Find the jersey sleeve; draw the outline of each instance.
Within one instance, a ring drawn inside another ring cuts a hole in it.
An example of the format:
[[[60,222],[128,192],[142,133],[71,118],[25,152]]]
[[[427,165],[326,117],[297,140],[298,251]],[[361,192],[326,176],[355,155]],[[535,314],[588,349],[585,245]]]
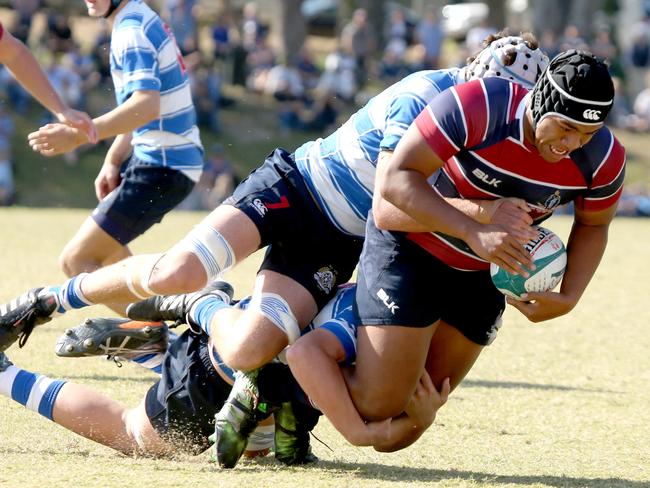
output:
[[[483,142],[486,138],[489,119],[487,95],[483,80],[477,80],[449,88],[436,97],[420,114],[415,121],[418,130],[429,146],[444,162],[463,149],[475,146]]]
[[[126,98],[136,91],[141,90],[161,90],[161,82],[156,50],[148,39],[141,28],[126,28],[113,41],[118,43],[114,50],[122,73],[123,97]]]
[[[379,144],[382,149],[394,150],[400,140],[408,128],[431,100],[442,91],[440,86],[449,86],[453,83],[451,75],[445,74],[433,80],[429,74],[414,75],[398,83],[390,96],[385,114],[385,127],[383,137]]]
[[[594,169],[591,183],[587,191],[575,200],[575,205],[583,211],[600,211],[611,207],[617,203],[621,196],[624,182],[626,160],[625,149],[616,138],[608,129],[604,129],[602,134],[592,140],[593,144],[587,145],[584,149],[585,153],[593,154],[594,161],[593,165]]]

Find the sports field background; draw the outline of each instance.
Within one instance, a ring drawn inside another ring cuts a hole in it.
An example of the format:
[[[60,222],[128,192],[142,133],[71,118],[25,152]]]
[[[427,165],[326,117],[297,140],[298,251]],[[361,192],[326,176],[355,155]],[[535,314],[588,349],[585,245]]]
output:
[[[579,306],[568,316],[542,324],[531,324],[514,309],[508,309],[498,340],[486,350],[464,382],[441,411],[435,424],[414,446],[394,454],[379,454],[369,448],[352,448],[325,420],[320,423],[315,432],[332,450],[313,440],[314,450],[321,460],[315,467],[286,469],[269,458],[260,462],[242,462],[234,471],[220,471],[205,455],[168,460],[131,459],[68,432],[5,398],[0,398],[0,487],[164,487],[190,486],[283,487],[356,486],[533,487],[650,487],[650,252],[650,219],[616,219],[612,225],[609,248],[599,271]],[[61,248],[87,214],[87,210],[0,209],[2,228],[0,300],[4,302],[28,288],[63,281],[56,259]],[[8,355],[19,367],[92,386],[128,404],[135,405],[155,379],[154,375],[127,363],[120,370],[112,363],[94,358],[61,360],[53,354],[54,342],[67,326],[76,325],[83,317],[109,315],[107,309],[99,306],[70,314],[36,330],[24,349],[9,348]],[[156,252],[168,248],[201,218],[201,214],[173,213],[133,245],[136,252]],[[230,274],[238,297],[250,290],[259,255]],[[571,219],[556,216],[546,224],[566,240]]]

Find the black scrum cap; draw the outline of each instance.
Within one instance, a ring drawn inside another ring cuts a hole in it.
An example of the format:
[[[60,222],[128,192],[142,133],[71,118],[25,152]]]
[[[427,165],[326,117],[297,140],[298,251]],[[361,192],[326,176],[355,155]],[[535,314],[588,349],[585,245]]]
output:
[[[533,123],[534,128],[546,115],[555,115],[582,124],[598,125],[604,121],[612,106],[614,95],[614,86],[606,64],[592,54],[585,51],[569,50],[558,55],[551,61],[548,67],[538,80],[532,92],[532,101]]]

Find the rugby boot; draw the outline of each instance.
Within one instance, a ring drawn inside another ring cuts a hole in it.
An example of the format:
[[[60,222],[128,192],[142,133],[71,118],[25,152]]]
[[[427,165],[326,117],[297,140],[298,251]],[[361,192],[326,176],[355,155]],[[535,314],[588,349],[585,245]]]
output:
[[[12,366],[13,364],[9,359],[4,352],[0,352],[0,373],[1,373],[7,370],[9,366]]]
[[[273,413],[275,407],[265,402],[260,401],[258,388],[256,382],[259,369],[248,373],[237,372],[235,376],[235,382],[228,398],[219,412],[215,415],[214,454],[213,458],[217,461],[222,468],[233,468],[237,463],[245,451],[248,442],[248,438],[261,421]]]
[[[81,324],[73,328],[66,329],[64,334],[57,341],[54,352],[61,357],[106,356],[113,358],[129,359],[149,353],[163,352],[167,349],[169,334],[169,327],[163,322],[144,322],[121,318],[98,318],[94,319],[87,319]]]
[[[127,309],[127,316],[134,320],[157,321],[167,320],[179,323],[186,323],[195,327],[197,324],[191,324],[187,316],[193,304],[202,298],[208,295],[214,295],[229,305],[232,300],[235,291],[230,284],[222,280],[215,280],[204,288],[196,292],[185,294],[162,296],[156,296],[137,302],[130,304]]]
[[[0,306],[0,352],[5,350],[18,340],[20,347],[23,347],[32,331],[34,327],[50,321],[51,315],[57,307],[56,297],[52,294],[49,294],[39,297],[39,293],[43,288],[35,288],[7,303]]]
[[[276,459],[286,465],[299,465],[313,463],[319,460],[312,452],[310,444],[310,433],[317,423],[320,413],[313,409],[304,405],[293,402],[285,402],[274,412],[275,428],[274,441]]]

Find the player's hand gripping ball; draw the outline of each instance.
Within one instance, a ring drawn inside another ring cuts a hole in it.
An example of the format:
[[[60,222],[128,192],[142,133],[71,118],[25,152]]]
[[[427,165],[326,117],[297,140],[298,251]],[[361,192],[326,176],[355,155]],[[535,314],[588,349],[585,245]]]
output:
[[[538,231],[538,236],[527,243],[524,248],[531,254],[536,270],[526,269],[530,273],[528,278],[518,274],[511,274],[492,263],[490,267],[491,278],[497,289],[507,296],[520,300],[522,295],[528,292],[544,292],[553,290],[561,280],[566,268],[567,259],[565,247],[561,239],[550,230],[542,227],[535,227]]]

